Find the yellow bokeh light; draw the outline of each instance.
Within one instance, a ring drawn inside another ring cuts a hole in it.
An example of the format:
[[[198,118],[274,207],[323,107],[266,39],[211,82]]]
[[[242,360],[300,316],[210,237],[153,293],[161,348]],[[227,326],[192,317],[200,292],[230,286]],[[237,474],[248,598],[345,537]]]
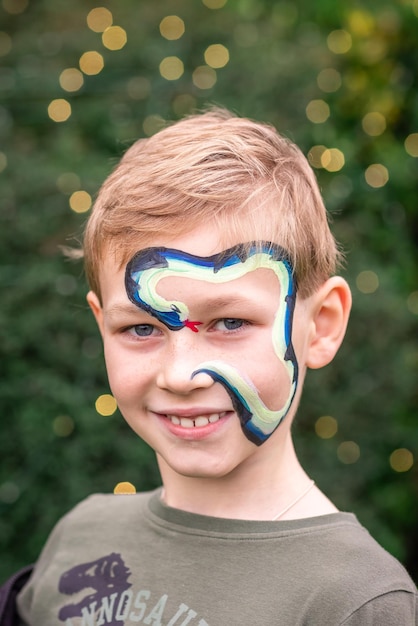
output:
[[[352,37],[347,31],[340,29],[332,31],[327,38],[327,43],[328,47],[333,53],[338,54],[345,54],[351,49],[352,45]]]
[[[227,48],[221,44],[212,44],[205,50],[204,54],[204,58],[207,65],[211,67],[216,69],[224,67],[229,61],[229,52]]]
[[[389,458],[389,463],[393,470],[399,473],[409,471],[412,467],[414,463],[414,459],[413,455],[411,451],[405,448],[401,448],[393,451]]]
[[[224,7],[227,1],[228,0],[202,0],[203,4],[210,9],[219,9]]]
[[[322,145],[315,145],[309,150],[308,154],[308,158],[309,162],[313,167],[318,168],[322,168],[322,161],[321,161],[323,153],[327,150],[326,146]]]
[[[174,99],[172,103],[172,107],[174,112],[179,116],[183,116],[188,113],[195,109],[197,105],[196,98],[189,94],[178,94]]]
[[[114,414],[117,409],[117,404],[115,398],[110,394],[104,394],[99,396],[96,400],[95,404],[95,408],[98,413],[103,416],[110,416]]]
[[[341,73],[333,68],[325,68],[318,74],[317,81],[319,88],[323,91],[327,93],[331,93],[337,91],[341,87],[342,81]]]
[[[144,132],[147,136],[151,136],[160,130],[165,126],[165,120],[161,116],[154,114],[145,117],[143,124],[143,128]]]
[[[102,70],[104,66],[104,61],[103,56],[99,53],[95,51],[87,51],[80,57],[79,64],[80,68],[84,74],[89,75],[95,75],[99,74]]]
[[[15,15],[20,14],[24,12],[28,6],[29,2],[28,0],[3,0],[2,3],[4,10],[9,13]]]
[[[340,171],[344,167],[345,163],[345,159],[344,155],[342,151],[336,148],[331,148],[324,151],[321,156],[321,164],[323,168],[330,172],[335,172]]]
[[[314,123],[323,123],[329,118],[330,114],[330,109],[328,104],[324,100],[320,99],[316,99],[309,102],[306,108],[306,115],[309,120]]]
[[[415,15],[418,17],[418,0],[413,0],[412,4],[412,8]]]
[[[52,425],[53,431],[57,436],[62,437],[68,437],[74,430],[74,422],[72,418],[66,415],[58,415],[53,421]]]
[[[318,436],[323,439],[329,439],[335,436],[338,430],[338,425],[337,421],[334,417],[330,416],[322,416],[315,422],[315,431]]]
[[[126,481],[122,481],[117,484],[114,488],[113,492],[114,494],[123,495],[128,495],[135,494],[136,490],[135,486],[131,483]]]
[[[348,14],[348,23],[350,31],[355,35],[359,37],[369,37],[373,32],[375,28],[375,22],[374,18],[372,14],[365,10],[359,9],[355,9]]]
[[[370,270],[366,270],[359,273],[356,278],[356,285],[358,289],[361,293],[368,294],[374,293],[378,289],[379,285],[379,280],[378,275],[374,272]]]
[[[181,38],[185,31],[185,26],[184,22],[181,18],[176,15],[171,15],[163,18],[160,23],[159,27],[161,35],[168,40],[176,40]]]
[[[102,37],[102,42],[104,46],[108,49],[113,51],[122,49],[126,45],[127,41],[127,33],[122,27],[118,26],[110,26],[103,32]]]
[[[418,133],[412,133],[405,139],[404,146],[406,151],[409,155],[414,157],[418,157]]]
[[[83,74],[79,69],[75,68],[67,68],[60,73],[59,81],[61,86],[65,91],[72,92],[79,90],[83,86],[84,80]]]
[[[51,119],[55,122],[63,122],[67,120],[71,115],[71,105],[67,100],[63,99],[55,99],[51,101],[48,107],[48,114]]]
[[[1,172],[5,169],[6,169],[8,162],[6,154],[2,152],[0,152],[0,172]]]
[[[69,199],[69,203],[70,207],[74,212],[79,213],[83,213],[87,212],[90,208],[92,204],[92,199],[89,193],[83,190],[79,190],[72,193]]]
[[[358,461],[360,454],[360,449],[357,443],[353,441],[344,441],[338,446],[337,450],[337,454],[338,458],[342,463],[347,464],[352,464]]]
[[[407,299],[407,307],[410,312],[416,315],[418,315],[418,291],[413,291],[415,292],[410,293]]]
[[[212,88],[215,84],[217,80],[217,76],[215,70],[205,65],[206,66],[200,66],[195,69],[192,75],[192,79],[195,86],[203,90]]]
[[[4,56],[8,54],[11,50],[12,48],[12,40],[9,34],[5,32],[0,32],[0,56]]]
[[[371,136],[378,136],[382,134],[386,129],[386,119],[384,115],[378,112],[369,112],[363,117],[362,122],[362,126],[365,133]]]
[[[178,57],[174,56],[170,56],[163,59],[159,65],[159,69],[161,76],[167,80],[176,80],[180,78],[184,72],[184,65],[182,61]]]
[[[93,31],[98,33],[103,32],[112,25],[113,21],[113,16],[110,10],[104,7],[98,7],[93,9],[88,13],[87,18],[87,23],[89,28]]]
[[[384,186],[388,182],[389,178],[389,173],[386,167],[381,164],[372,164],[366,169],[365,173],[365,177],[366,181],[371,187],[375,188],[379,188]]]

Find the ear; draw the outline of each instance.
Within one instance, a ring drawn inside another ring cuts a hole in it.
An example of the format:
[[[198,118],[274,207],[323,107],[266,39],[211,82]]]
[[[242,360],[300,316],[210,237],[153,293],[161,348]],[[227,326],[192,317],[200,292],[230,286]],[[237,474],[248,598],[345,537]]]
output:
[[[346,330],[352,302],[350,289],[346,281],[341,277],[335,276],[325,282],[313,297],[313,331],[308,350],[306,365],[310,368],[315,369],[325,366],[331,362],[338,350],[343,340]]]
[[[89,291],[86,298],[89,305],[92,311],[98,325],[101,334],[103,337],[103,310],[99,299],[95,292]]]

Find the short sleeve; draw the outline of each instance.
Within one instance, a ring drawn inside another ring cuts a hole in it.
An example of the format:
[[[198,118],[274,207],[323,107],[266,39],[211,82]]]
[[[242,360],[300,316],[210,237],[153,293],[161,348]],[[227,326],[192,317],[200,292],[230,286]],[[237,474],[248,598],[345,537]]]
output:
[[[417,601],[417,595],[406,591],[394,591],[375,598],[366,603],[358,609],[342,622],[340,626],[418,626]]]

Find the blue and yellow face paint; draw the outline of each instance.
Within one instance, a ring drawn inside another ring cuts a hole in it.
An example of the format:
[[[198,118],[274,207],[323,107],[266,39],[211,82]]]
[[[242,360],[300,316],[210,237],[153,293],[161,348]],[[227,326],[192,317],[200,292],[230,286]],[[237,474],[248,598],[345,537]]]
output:
[[[158,294],[158,281],[168,277],[181,277],[217,284],[233,281],[260,268],[272,270],[277,278],[280,290],[280,302],[275,315],[272,332],[272,342],[275,354],[287,373],[290,384],[289,394],[283,407],[279,410],[271,410],[265,406],[252,382],[235,367],[223,361],[214,360],[201,363],[191,375],[192,379],[199,373],[204,373],[223,386],[229,395],[239,419],[245,436],[256,445],[262,444],[275,430],[287,414],[295,395],[298,379],[298,365],[292,343],[292,326],[296,295],[296,285],[290,260],[286,251],[279,246],[266,242],[255,242],[251,244],[240,244],[212,256],[201,257],[174,249],[159,247],[147,248],[136,253],[126,266],[125,285],[128,297],[137,306],[157,319],[173,332],[187,328],[196,333],[201,322],[190,320],[188,307],[181,301],[168,301]]]

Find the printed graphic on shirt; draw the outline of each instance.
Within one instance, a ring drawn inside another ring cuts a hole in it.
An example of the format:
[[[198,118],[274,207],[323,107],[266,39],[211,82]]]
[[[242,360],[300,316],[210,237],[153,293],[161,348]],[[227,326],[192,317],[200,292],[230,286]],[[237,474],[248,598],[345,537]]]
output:
[[[61,576],[58,587],[60,593],[72,598],[59,610],[58,619],[66,626],[122,626],[141,623],[156,626],[208,626],[210,625],[185,603],[178,603],[174,611],[167,611],[168,594],[158,595],[147,589],[135,589],[128,580],[131,574],[120,554],[112,553],[96,560],[74,566]]]

